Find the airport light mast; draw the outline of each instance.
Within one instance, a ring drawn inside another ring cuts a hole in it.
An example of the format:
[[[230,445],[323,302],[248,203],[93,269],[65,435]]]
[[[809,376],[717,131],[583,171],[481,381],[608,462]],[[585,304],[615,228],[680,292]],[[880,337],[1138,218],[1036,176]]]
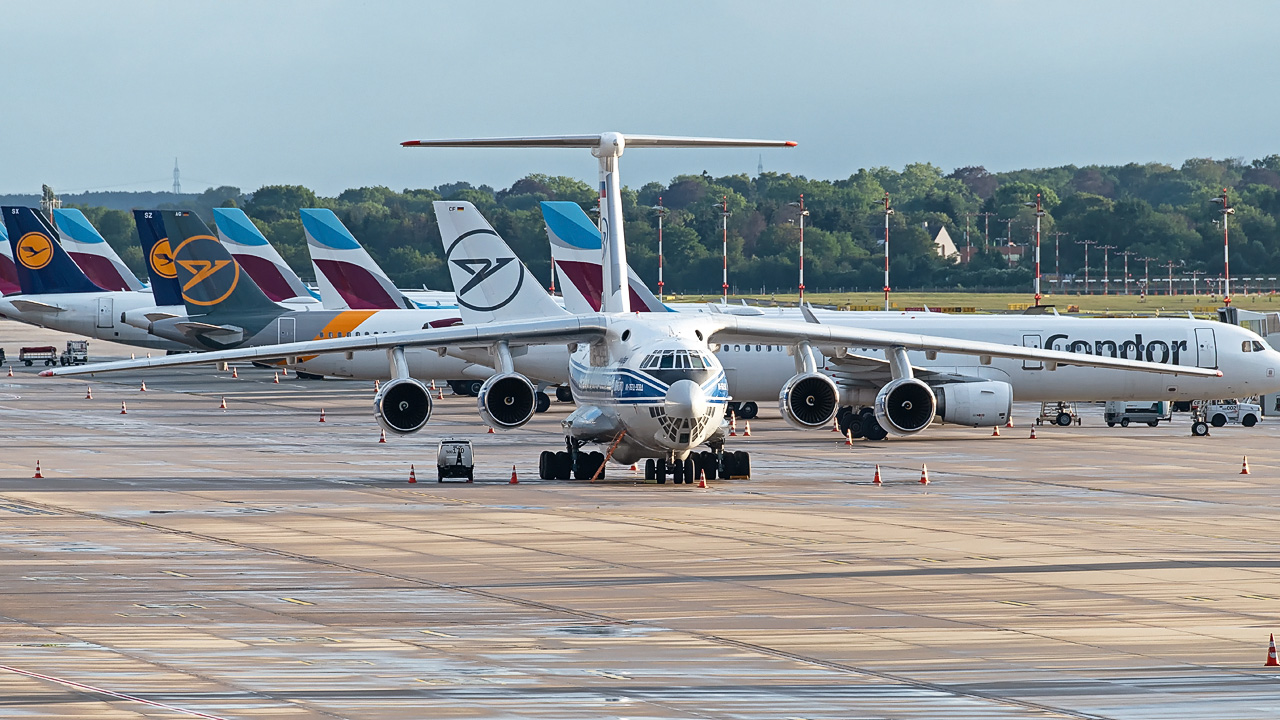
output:
[[[1124,260],[1123,271],[1123,279],[1124,295],[1129,296],[1129,279],[1128,264],[1129,256],[1138,254],[1131,250],[1125,250],[1115,253],[1116,255],[1123,256]]]
[[[1002,222],[1006,224],[1006,260],[1007,258],[1009,268],[1013,268],[1012,253],[1011,249],[1013,246],[1011,232],[1012,225],[1016,220],[1016,218],[1003,219],[997,218],[997,222]]]
[[[799,283],[798,287],[799,293],[799,302],[802,306],[804,299],[804,222],[809,213],[804,206],[804,195],[801,193],[799,202],[790,202],[789,206],[799,208]]]
[[[651,209],[655,210],[658,218],[658,285],[659,293],[658,298],[660,302],[665,302],[664,291],[663,268],[664,263],[663,256],[663,229],[664,219],[669,211],[663,204],[663,199],[660,195],[658,199],[658,204]]]
[[[1192,276],[1192,293],[1193,297],[1198,296],[1198,280],[1200,275],[1204,275],[1208,271],[1198,270],[1191,270],[1186,273]]]
[[[1097,241],[1086,239],[1087,240],[1073,241],[1078,245],[1082,245],[1084,248],[1084,294],[1090,294],[1089,279],[1089,271],[1088,252],[1089,246],[1097,243]]]
[[[1062,277],[1060,271],[1060,254],[1059,249],[1061,240],[1061,236],[1068,235],[1069,233],[1058,231],[1046,233],[1046,235],[1054,236],[1055,240],[1055,275],[1057,282],[1059,294],[1063,291]]]
[[[1035,306],[1039,307],[1042,296],[1041,291],[1041,258],[1040,254],[1041,234],[1041,219],[1044,217],[1045,213],[1042,207],[1042,198],[1041,193],[1037,193],[1035,203],[1027,202],[1023,205],[1035,208],[1036,225],[1035,226],[1035,246],[1034,259],[1035,265],[1034,288],[1035,291],[1034,296]]]
[[[727,293],[728,289],[727,276],[727,220],[730,214],[727,207],[727,195],[723,195],[721,204],[722,226],[723,234],[722,239],[723,261],[722,290],[722,300],[723,304],[727,305]]]
[[[886,312],[890,310],[890,303],[889,299],[890,287],[890,276],[889,233],[889,228],[890,216],[894,214],[894,210],[890,206],[890,196],[886,190],[883,200],[884,226],[885,237],[884,240],[884,285],[885,309]]]
[[[1224,254],[1223,301],[1229,307],[1231,302],[1230,293],[1228,216],[1234,214],[1235,210],[1229,203],[1228,192],[1224,187],[1220,196],[1212,199],[1211,202],[1218,204],[1222,219],[1222,225],[1224,240]]]
[[[1104,295],[1109,295],[1109,250],[1115,249],[1116,246],[1108,245],[1098,245],[1098,249],[1102,251],[1104,255],[1104,276],[1103,280],[1104,284]]]
[[[984,217],[984,250],[988,250],[990,246],[990,218],[996,213],[988,211],[976,213],[973,215]]]
[[[1150,262],[1158,259],[1150,256],[1145,256],[1136,259],[1144,262],[1144,287],[1143,294],[1151,292],[1150,277]]]

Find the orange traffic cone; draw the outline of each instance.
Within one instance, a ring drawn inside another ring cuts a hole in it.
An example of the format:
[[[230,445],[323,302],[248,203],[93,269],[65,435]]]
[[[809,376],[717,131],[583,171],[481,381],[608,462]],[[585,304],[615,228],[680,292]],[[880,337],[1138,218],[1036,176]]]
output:
[[[378,442],[384,444],[388,441],[386,441],[385,430],[380,430],[380,438]]]
[[[12,365],[9,365],[8,370],[8,377],[14,377],[13,369]]]
[[[140,392],[146,392],[147,390],[146,386],[145,381],[142,381],[140,385]]]
[[[1034,425],[1031,428],[1029,439],[1037,439],[1036,429]]]
[[[89,400],[93,399],[91,386],[87,386],[86,397],[84,399]]]
[[[131,355],[130,359],[132,360],[136,359],[136,353],[131,353]]]
[[[220,401],[220,406],[219,406],[221,410],[226,411],[227,407],[226,400],[225,402],[225,397],[222,397]]]
[[[43,479],[43,475],[41,471],[41,467],[39,459],[37,460],[34,474],[32,479]],[[1274,658],[1274,643],[1273,645],[1272,658]]]
[[[1013,428],[1014,426],[1012,422],[1011,415],[1007,420],[1005,427],[1008,428]]]
[[[325,415],[325,410],[322,408],[320,415],[319,421],[320,423],[324,423],[326,422]]]
[[[519,484],[516,467],[513,463],[511,477],[508,484],[512,485]]]
[[[432,379],[430,385],[430,390],[434,391],[437,389],[436,384],[434,379]]]
[[[745,422],[745,426],[744,430],[743,437],[750,437],[751,433],[749,421]]]
[[[376,393],[380,391],[380,381],[377,379],[375,379],[374,388],[375,393]]]
[[[853,446],[852,438],[852,434],[851,430],[848,431],[846,431],[845,437],[845,441],[844,446]]]
[[[1247,459],[1247,456],[1243,456],[1242,467],[1240,474],[1245,475],[1250,474],[1250,471]]]
[[[120,414],[124,415],[127,414],[127,410],[126,403],[122,400]]]
[[[705,475],[705,470],[701,470],[699,474],[699,481],[697,485],[698,488],[705,489],[708,487]]]
[[[491,426],[490,426],[486,434],[495,434],[495,429]]]
[[[288,377],[288,371],[287,366],[286,368],[282,368],[281,372],[281,376]]]
[[[232,378],[234,379],[238,379],[238,373],[237,368],[233,367],[232,368]]]
[[[875,470],[874,475],[872,480],[872,484],[877,487],[882,486],[882,481],[880,468],[878,464],[875,466]]]
[[[436,390],[437,394],[436,398],[439,402],[443,400],[443,396],[442,389],[438,389]]]
[[[999,437],[1000,435],[998,426],[994,426],[992,436],[995,437]]]
[[[275,373],[274,374],[273,383],[278,385],[280,381],[279,378],[280,377],[278,372],[277,372]]]
[[[415,469],[411,463],[411,468],[408,480],[408,483],[413,484],[417,482]]]
[[[737,437],[736,428],[736,414],[731,411],[730,420],[730,430],[729,437]]]
[[[838,419],[833,419],[832,432],[840,433]]]
[[[922,464],[922,468],[921,475],[919,482],[922,485],[927,486],[930,482],[927,468],[927,464]]]
[[[634,472],[638,470],[638,467],[636,463],[633,463],[630,467],[630,471]]]
[[[1271,634],[1267,659],[1265,665],[1267,667],[1275,667],[1280,666],[1280,663],[1277,659],[1277,653],[1274,638],[1274,634]]]

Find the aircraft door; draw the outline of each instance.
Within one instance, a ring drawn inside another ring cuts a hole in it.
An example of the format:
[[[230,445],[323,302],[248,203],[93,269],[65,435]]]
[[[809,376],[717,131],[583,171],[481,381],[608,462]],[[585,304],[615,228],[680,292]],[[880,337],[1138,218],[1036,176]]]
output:
[[[1037,334],[1023,334],[1023,347],[1041,349],[1042,343],[1041,336]],[[1044,365],[1041,361],[1023,360],[1023,369],[1030,370],[1038,370],[1043,369]]]
[[[110,328],[114,327],[114,322],[113,299],[109,297],[100,297],[98,301],[97,320],[96,327],[101,328]]]
[[[278,343],[291,343],[295,341],[296,333],[296,319],[291,317],[283,317],[278,319]]]
[[[1195,331],[1197,346],[1197,366],[1205,368],[1218,368],[1215,334],[1213,328],[1197,328]]]

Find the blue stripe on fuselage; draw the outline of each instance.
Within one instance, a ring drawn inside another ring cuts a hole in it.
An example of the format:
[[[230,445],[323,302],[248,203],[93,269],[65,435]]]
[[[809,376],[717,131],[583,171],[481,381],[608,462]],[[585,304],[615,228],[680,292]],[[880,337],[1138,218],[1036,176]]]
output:
[[[644,373],[628,368],[592,368],[576,360],[571,360],[570,369],[571,385],[574,395],[583,399],[606,398],[618,404],[663,404],[669,386]],[[727,380],[722,368],[718,373],[701,385],[711,404],[723,404],[728,403]]]

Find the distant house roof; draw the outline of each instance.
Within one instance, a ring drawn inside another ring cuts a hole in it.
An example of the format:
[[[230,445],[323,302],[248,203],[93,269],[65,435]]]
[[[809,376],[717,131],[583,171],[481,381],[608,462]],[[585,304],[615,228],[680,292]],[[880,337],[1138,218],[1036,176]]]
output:
[[[945,226],[940,226],[939,230],[933,239],[935,249],[942,258],[952,258],[958,256],[958,251]]]

